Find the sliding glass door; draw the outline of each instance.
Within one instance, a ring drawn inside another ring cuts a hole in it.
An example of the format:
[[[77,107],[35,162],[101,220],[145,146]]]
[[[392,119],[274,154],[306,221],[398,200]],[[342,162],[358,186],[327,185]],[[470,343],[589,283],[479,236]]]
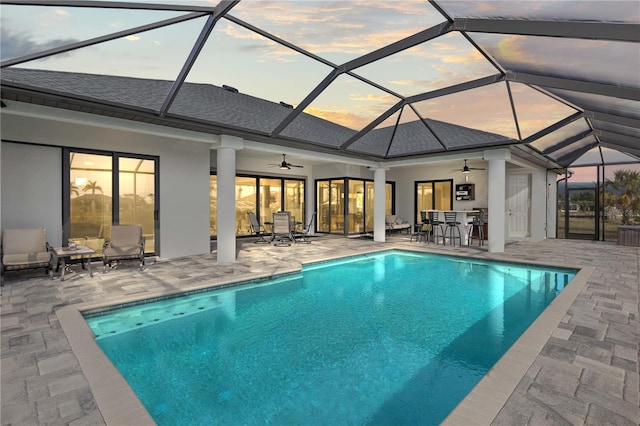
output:
[[[251,232],[248,216],[248,212],[254,212],[261,224],[272,221],[274,212],[283,211],[290,211],[293,219],[302,222],[306,220],[304,207],[305,181],[301,179],[285,179],[277,177],[235,176],[235,198],[236,212],[235,216],[237,236],[250,236]],[[210,175],[210,237],[214,239],[217,235],[217,175]]]
[[[338,179],[320,180],[316,181],[316,190],[317,232],[344,234],[358,234],[374,231],[374,182],[369,180],[345,178],[336,178]],[[385,184],[385,214],[393,214],[394,184],[389,182]]]
[[[453,209],[453,180],[442,180],[440,181],[421,181],[415,182],[415,194],[416,200],[415,204],[416,208],[414,219],[415,223],[421,223],[420,211],[429,210],[449,210]]]
[[[64,241],[71,239],[82,245],[86,245],[93,249],[100,255],[105,241],[109,239],[112,224],[138,224],[142,226],[146,242],[144,250],[148,253],[155,253],[156,236],[158,228],[157,219],[157,159],[153,157],[134,156],[121,154],[78,151],[66,149],[64,170],[69,174],[67,184],[63,188],[64,194],[63,212],[64,222],[63,227]]]

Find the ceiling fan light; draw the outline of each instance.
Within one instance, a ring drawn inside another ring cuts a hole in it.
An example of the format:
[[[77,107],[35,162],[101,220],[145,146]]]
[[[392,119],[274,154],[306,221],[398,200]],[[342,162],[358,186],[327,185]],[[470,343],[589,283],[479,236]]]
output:
[[[285,164],[281,164],[279,168],[282,170],[289,170],[290,168]]]
[[[470,172],[470,170],[466,165],[462,171],[463,174],[469,174]]]

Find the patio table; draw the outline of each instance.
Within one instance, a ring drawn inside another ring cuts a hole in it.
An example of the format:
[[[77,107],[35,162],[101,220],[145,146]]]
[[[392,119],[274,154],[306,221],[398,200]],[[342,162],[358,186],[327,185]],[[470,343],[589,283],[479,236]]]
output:
[[[79,245],[74,249],[67,247],[54,247],[53,250],[54,255],[57,259],[56,264],[61,263],[62,268],[60,278],[61,281],[64,281],[64,277],[67,265],[67,260],[74,256],[79,256],[82,262],[82,266],[84,270],[84,257],[87,257],[88,270],[91,277],[93,277],[92,269],[91,264],[91,256],[97,253],[96,251],[86,246]]]

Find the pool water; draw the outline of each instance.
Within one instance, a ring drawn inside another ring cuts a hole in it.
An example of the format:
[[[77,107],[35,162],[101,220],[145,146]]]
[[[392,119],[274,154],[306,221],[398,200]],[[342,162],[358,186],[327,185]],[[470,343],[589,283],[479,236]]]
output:
[[[402,251],[391,251],[307,266],[300,274],[153,302],[86,316],[98,343],[134,390],[158,425],[244,425],[263,424],[286,425],[340,425],[439,424],[476,384],[574,276],[578,271],[482,261]]]

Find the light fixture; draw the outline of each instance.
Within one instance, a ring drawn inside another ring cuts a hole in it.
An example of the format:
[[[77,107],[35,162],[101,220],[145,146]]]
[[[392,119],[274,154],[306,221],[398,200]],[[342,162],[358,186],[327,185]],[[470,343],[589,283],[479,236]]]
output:
[[[464,174],[468,174],[470,173],[470,169],[469,168],[466,164],[466,162],[462,170],[463,175]]]
[[[290,169],[284,161],[280,166],[279,169],[284,170],[288,170]]]

